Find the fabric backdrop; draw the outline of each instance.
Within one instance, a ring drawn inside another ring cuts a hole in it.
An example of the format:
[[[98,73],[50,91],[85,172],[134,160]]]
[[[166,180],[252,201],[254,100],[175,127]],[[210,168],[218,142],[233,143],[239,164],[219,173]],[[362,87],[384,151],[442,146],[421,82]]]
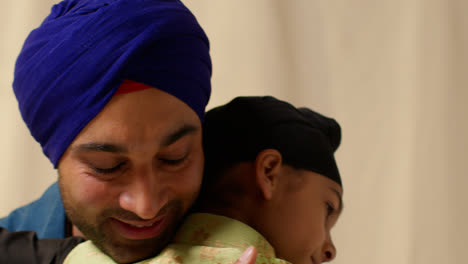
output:
[[[337,156],[344,184],[345,210],[333,233],[338,252],[335,263],[348,264],[376,263],[383,264],[413,264],[468,263],[466,248],[468,240],[468,171],[467,167],[468,131],[468,73],[468,0],[338,0],[334,1],[318,0],[235,0],[185,0],[186,4],[194,13],[210,38],[214,69],[213,78],[213,93],[209,107],[222,104],[239,95],[272,95],[300,106],[307,106],[337,119],[342,124],[343,140]],[[27,34],[48,14],[52,0],[0,1],[0,123],[0,215],[6,215],[9,211],[38,197],[50,183],[56,180],[56,173],[22,122],[11,86],[15,59]]]

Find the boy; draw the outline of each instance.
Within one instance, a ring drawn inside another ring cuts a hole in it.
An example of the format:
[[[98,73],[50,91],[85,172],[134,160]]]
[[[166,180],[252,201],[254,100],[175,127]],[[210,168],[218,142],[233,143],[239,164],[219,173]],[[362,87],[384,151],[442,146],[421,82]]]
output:
[[[342,210],[342,184],[333,154],[340,144],[341,132],[337,122],[306,108],[296,108],[289,104],[271,97],[238,97],[229,103],[208,112],[205,119],[204,128],[205,174],[201,193],[192,214],[188,216],[170,245],[156,257],[139,263],[233,263],[250,244],[258,250],[257,263],[273,263],[316,264],[333,260],[336,254],[330,233]],[[116,263],[110,258],[101,252],[90,242],[85,242],[73,250],[64,263]]]

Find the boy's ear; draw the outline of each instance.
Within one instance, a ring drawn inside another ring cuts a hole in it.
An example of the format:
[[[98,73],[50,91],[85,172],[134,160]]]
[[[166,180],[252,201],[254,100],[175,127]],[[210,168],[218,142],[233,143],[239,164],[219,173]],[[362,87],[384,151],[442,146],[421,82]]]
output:
[[[264,199],[269,200],[271,199],[276,188],[280,174],[282,163],[282,157],[280,152],[274,149],[265,149],[258,154],[255,163],[255,171],[256,181],[262,194]]]

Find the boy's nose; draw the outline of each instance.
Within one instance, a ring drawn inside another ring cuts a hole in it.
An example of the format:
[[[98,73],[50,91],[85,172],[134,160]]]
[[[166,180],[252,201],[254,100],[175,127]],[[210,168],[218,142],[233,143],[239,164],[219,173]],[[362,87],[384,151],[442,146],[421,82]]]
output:
[[[322,261],[320,262],[329,262],[333,260],[336,256],[336,249],[330,237],[329,238],[324,244],[322,250]]]

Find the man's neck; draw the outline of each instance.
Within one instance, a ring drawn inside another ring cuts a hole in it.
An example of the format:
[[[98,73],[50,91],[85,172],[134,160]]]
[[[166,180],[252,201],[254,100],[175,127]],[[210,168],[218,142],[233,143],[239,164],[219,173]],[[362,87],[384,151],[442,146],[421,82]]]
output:
[[[72,225],[72,236],[76,236],[81,237],[86,239],[86,238],[82,232],[74,225]]]

